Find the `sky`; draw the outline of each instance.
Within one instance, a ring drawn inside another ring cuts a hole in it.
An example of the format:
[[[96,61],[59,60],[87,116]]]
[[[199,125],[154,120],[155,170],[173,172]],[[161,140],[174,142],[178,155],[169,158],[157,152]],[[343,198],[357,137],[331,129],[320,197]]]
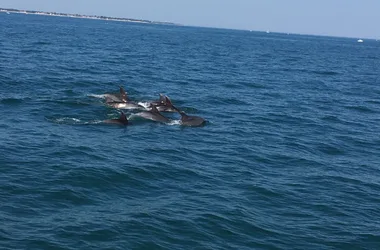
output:
[[[57,12],[94,15],[143,19],[154,21],[167,21],[194,26],[225,28],[291,33],[336,36],[360,38],[371,38],[380,39],[380,0],[320,0],[316,1],[300,0],[132,0],[28,0],[0,0],[0,7],[30,10],[53,11]]]

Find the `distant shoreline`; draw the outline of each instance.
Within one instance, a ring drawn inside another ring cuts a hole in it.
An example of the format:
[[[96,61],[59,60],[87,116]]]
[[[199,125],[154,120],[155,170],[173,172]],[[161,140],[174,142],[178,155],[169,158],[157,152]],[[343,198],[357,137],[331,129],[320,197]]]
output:
[[[138,23],[149,24],[170,25],[177,26],[183,26],[204,28],[225,29],[229,30],[250,31],[254,31],[252,30],[233,28],[220,27],[202,26],[186,25],[177,23],[161,21],[153,21],[141,19],[127,18],[112,17],[97,15],[74,14],[54,12],[41,11],[27,10],[22,10],[11,8],[0,8],[0,13],[9,13],[27,14],[48,16],[52,16],[74,18],[97,20],[113,21],[126,22]],[[357,39],[361,40],[363,39],[380,41],[380,38],[368,37],[364,37],[346,36],[342,36],[327,34],[298,33],[294,32],[271,31],[257,30],[253,30],[256,32],[277,33],[281,34],[302,35],[308,36],[327,37],[345,38],[352,39]]]
[[[24,10],[4,8],[0,8],[0,12],[10,13],[27,14],[37,15],[52,16],[64,17],[75,18],[87,19],[98,20],[114,21],[125,22],[142,23],[147,24],[151,24],[172,25],[181,26],[181,24],[171,23],[173,22],[167,22],[153,21],[140,19],[126,18],[111,17],[105,16],[92,15],[74,14],[63,13],[53,12],[40,11]]]

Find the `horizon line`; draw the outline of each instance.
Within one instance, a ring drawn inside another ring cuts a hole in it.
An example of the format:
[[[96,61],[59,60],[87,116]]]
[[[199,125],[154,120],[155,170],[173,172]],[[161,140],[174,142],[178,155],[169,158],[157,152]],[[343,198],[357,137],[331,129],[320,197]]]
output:
[[[52,16],[72,18],[76,18],[92,20],[101,20],[112,21],[131,22],[149,24],[154,24],[167,25],[192,27],[205,28],[220,29],[241,31],[256,32],[261,32],[282,34],[291,35],[298,35],[322,37],[342,38],[353,39],[363,39],[380,41],[378,38],[362,37],[344,36],[334,35],[320,34],[302,33],[286,32],[282,31],[254,30],[238,28],[217,27],[209,26],[202,26],[183,24],[170,21],[155,21],[144,19],[133,18],[121,17],[115,17],[100,15],[94,15],[71,13],[65,13],[53,11],[28,10],[22,9],[8,8],[4,8],[0,7],[0,12],[10,12],[22,14],[45,15]]]

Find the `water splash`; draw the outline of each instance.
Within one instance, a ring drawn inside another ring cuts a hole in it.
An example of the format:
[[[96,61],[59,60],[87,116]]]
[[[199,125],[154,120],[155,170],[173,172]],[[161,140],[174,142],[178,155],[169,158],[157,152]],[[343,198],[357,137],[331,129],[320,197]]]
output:
[[[181,120],[173,120],[168,123],[165,124],[172,126],[179,125],[183,124],[181,122]]]
[[[108,94],[87,94],[88,97],[92,97],[96,98],[105,99],[107,95]]]
[[[70,117],[65,117],[61,118],[51,119],[52,122],[60,124],[78,124],[83,122],[79,119]]]
[[[138,102],[138,106],[139,105],[143,107],[147,110],[150,110],[150,102]]]
[[[85,125],[100,124],[104,122],[103,120],[84,121],[80,119],[71,117],[61,117],[63,118],[47,119],[50,121],[54,123],[68,125]]]

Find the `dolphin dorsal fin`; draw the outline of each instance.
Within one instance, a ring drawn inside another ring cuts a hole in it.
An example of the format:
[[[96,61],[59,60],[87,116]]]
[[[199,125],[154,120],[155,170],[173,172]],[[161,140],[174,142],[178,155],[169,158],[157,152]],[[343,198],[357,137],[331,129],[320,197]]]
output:
[[[120,94],[125,95],[126,94],[125,90],[123,86],[120,86]]]
[[[188,115],[183,111],[178,112],[180,113],[181,117],[188,117]]]
[[[166,98],[166,96],[161,93],[158,95],[160,95],[159,100],[159,102],[164,103]]]
[[[124,121],[128,120],[127,119],[127,118],[124,112],[121,111],[121,113],[119,119],[119,120]]]
[[[151,112],[158,113],[159,113],[159,112],[155,105],[152,105],[151,108]]]
[[[166,105],[173,106],[173,105],[171,101],[168,97],[169,96],[165,96],[165,99]]]
[[[124,86],[120,86],[120,92],[122,99],[122,101],[126,102],[127,100],[127,94],[124,88],[122,87]]]

